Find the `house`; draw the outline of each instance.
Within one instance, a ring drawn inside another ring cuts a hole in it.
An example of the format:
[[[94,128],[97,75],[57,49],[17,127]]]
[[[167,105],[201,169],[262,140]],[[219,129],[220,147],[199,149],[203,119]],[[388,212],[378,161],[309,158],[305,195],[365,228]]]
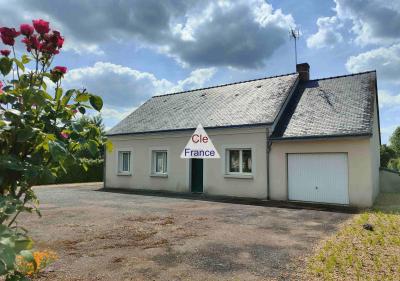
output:
[[[309,80],[309,64],[297,64],[297,73],[289,74],[152,97],[107,133],[114,146],[114,151],[106,153],[105,187],[159,190],[178,192],[202,192],[206,194],[281,200],[287,200],[339,204],[363,207],[371,206],[379,191],[380,136],[376,73],[373,71],[313,80]],[[180,159],[182,151],[198,124],[202,124],[220,155],[221,159]]]

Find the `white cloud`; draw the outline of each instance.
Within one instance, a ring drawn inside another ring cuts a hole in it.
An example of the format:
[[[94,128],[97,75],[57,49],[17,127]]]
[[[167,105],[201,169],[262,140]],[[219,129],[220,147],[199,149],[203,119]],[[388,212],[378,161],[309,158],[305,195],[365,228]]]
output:
[[[337,16],[343,21],[350,20],[352,24],[352,30],[356,37],[356,42],[361,45],[372,44],[391,44],[399,41],[400,35],[400,1],[365,0],[335,0]]]
[[[390,92],[384,90],[380,90],[379,93],[379,107],[382,108],[387,108],[400,107],[400,94],[396,95],[393,95],[389,93]]]
[[[395,83],[400,83],[400,44],[396,44],[389,47],[383,47],[371,50],[360,54],[356,56],[352,56],[347,60],[346,65],[347,70],[351,72],[357,72],[369,70],[376,69],[378,74],[378,77]]]
[[[152,96],[201,87],[212,78],[216,72],[216,68],[209,68],[197,69],[191,72],[187,78],[180,80],[175,83],[165,79],[159,79],[153,73],[143,72],[131,68],[107,62],[97,62],[92,66],[73,69],[66,74],[63,84],[63,88],[85,88],[89,92],[99,95],[104,99],[104,107],[102,111],[102,115],[109,124],[114,124],[125,117],[144,102]]]
[[[307,38],[307,46],[310,48],[315,48],[320,49],[318,48],[328,47],[332,48],[338,43],[343,41],[343,36],[337,31],[341,26],[339,22],[337,17],[333,16],[334,17],[320,17],[317,21],[318,31]]]
[[[50,21],[54,27],[60,29],[62,33],[66,35],[66,43],[65,48],[80,53],[84,52],[98,54],[103,54],[102,45],[110,42],[140,42],[141,46],[163,51],[167,55],[186,65],[198,67],[227,66],[238,68],[255,68],[264,66],[266,59],[288,39],[287,32],[289,26],[295,27],[295,23],[291,14],[285,14],[279,9],[275,9],[269,4],[262,0],[213,1],[209,0],[200,1],[188,0],[128,0],[115,1],[111,0],[93,1],[86,0],[74,1],[60,1],[44,0],[40,1],[18,0],[10,7],[9,1],[0,0],[0,9],[6,11],[5,16],[0,19],[0,24],[15,25],[32,18],[40,17]]]

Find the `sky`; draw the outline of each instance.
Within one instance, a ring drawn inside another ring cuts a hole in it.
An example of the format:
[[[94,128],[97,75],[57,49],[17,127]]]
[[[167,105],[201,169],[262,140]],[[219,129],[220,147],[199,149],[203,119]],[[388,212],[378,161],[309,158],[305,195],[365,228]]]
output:
[[[389,137],[400,122],[400,1],[364,0],[288,0],[284,1],[242,0],[229,1],[193,0],[65,0],[61,1],[47,0],[36,1],[16,0],[11,6],[9,0],[0,0],[0,26],[17,27],[22,23],[30,23],[32,19],[41,18],[50,21],[51,27],[60,31],[65,37],[65,45],[61,54],[56,57],[54,64],[68,67],[63,88],[84,88],[93,93],[102,96],[105,104],[102,113],[106,127],[110,128],[152,96],[185,90],[295,72],[294,45],[289,36],[290,27],[300,30],[298,45],[298,61],[310,63],[311,79],[335,76],[371,70],[377,70],[382,143],[387,143]],[[19,47],[18,52],[23,51],[21,42]]]

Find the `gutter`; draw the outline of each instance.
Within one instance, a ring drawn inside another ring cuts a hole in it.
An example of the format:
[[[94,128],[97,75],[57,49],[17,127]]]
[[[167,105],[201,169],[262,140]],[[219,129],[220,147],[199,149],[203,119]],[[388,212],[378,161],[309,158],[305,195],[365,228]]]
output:
[[[343,138],[362,137],[371,137],[373,133],[360,133],[356,134],[337,134],[322,136],[324,135],[315,135],[305,136],[285,137],[279,137],[271,138],[270,140],[275,142],[276,141],[286,141],[299,140],[297,141],[306,140],[322,140],[338,138]]]
[[[116,136],[131,135],[150,134],[159,133],[172,132],[189,131],[193,131],[197,128],[184,128],[180,129],[175,129],[157,130],[140,132],[120,133],[110,134],[106,134],[106,136]],[[236,128],[257,127],[269,126],[273,124],[273,122],[268,122],[266,123],[245,124],[233,125],[222,126],[206,127],[202,127],[207,130],[211,129],[215,129]]]

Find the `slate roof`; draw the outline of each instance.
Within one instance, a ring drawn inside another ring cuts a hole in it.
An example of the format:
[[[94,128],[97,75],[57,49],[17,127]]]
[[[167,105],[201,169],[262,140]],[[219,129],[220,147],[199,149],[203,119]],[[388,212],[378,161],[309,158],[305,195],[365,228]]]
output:
[[[373,113],[373,104],[376,93],[376,73],[373,71],[350,75],[314,80],[299,83],[297,88],[283,113],[273,134],[272,138],[278,139],[307,138],[334,136],[361,135],[368,135],[372,134]]]
[[[271,77],[200,89],[172,94],[155,96],[150,99],[110,130],[106,135],[114,135],[191,129],[195,129],[200,122],[205,128],[249,125],[272,124],[277,116],[289,94],[292,90],[298,78],[298,73]]]

